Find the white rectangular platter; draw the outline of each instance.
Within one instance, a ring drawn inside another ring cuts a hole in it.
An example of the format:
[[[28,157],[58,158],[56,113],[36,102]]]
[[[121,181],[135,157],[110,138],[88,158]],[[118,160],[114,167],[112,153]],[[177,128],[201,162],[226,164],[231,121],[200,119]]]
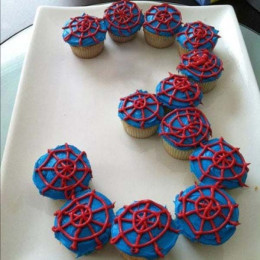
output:
[[[74,259],[74,254],[64,248],[55,238],[51,229],[54,219],[53,213],[62,205],[64,201],[54,201],[39,195],[31,180],[35,160],[49,149],[67,142],[87,152],[92,168],[94,177],[90,185],[115,202],[115,210],[136,200],[150,198],[166,206],[174,216],[173,201],[177,193],[194,183],[194,179],[189,169],[188,161],[175,160],[166,153],[158,136],[142,140],[133,139],[126,134],[117,115],[117,108],[120,97],[124,97],[138,89],[143,89],[153,93],[158,82],[167,76],[169,72],[176,73],[179,57],[176,46],[165,49],[154,49],[145,43],[142,30],[138,33],[138,37],[129,43],[117,44],[107,36],[103,53],[94,59],[84,60],[75,57],[67,44],[63,43],[61,27],[68,18],[80,15],[84,12],[101,18],[108,4],[88,7],[67,8],[45,7],[39,8],[36,16],[31,44],[25,61],[2,164],[1,255],[3,260],[31,260]],[[237,229],[236,234],[224,245],[217,247],[205,246],[193,243],[180,236],[174,248],[165,259],[237,259],[257,259],[260,254],[260,162],[259,157],[260,137],[260,121],[259,91],[233,8],[229,6],[192,7],[178,6],[185,22],[200,20],[219,29],[221,37],[214,52],[223,60],[225,70],[216,89],[204,96],[203,104],[199,108],[207,115],[213,130],[213,138],[222,136],[230,143],[241,148],[246,160],[251,163],[247,183],[248,187],[229,191],[239,204],[241,225]],[[87,259],[122,259],[114,246],[108,245],[101,251],[85,258]],[[152,2],[137,2],[144,12],[151,6]]]

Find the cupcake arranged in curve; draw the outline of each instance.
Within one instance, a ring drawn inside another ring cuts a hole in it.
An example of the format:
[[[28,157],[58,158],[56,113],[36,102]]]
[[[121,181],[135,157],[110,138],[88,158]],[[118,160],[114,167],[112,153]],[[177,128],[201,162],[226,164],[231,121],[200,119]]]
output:
[[[163,105],[167,113],[168,112],[176,108],[190,107],[194,106],[194,107],[198,106],[201,102],[202,97],[202,93],[199,85],[195,83],[189,81],[186,76],[178,75],[169,73],[169,77],[166,78],[159,82],[156,88],[156,94],[157,98]]]
[[[193,107],[184,108],[176,109],[166,115],[162,120],[159,129],[159,134],[162,138],[164,147],[169,154],[176,159],[180,159],[187,160],[194,149],[199,146],[201,142],[207,142],[211,134],[211,128],[209,123],[206,117],[199,109]]]
[[[227,241],[236,231],[236,226],[239,225],[238,219],[239,215],[238,205],[232,197],[226,192],[216,186],[206,185],[199,185],[195,185],[190,187],[175,197],[175,205],[176,223],[182,234],[193,242],[197,242],[208,245],[220,245]]]
[[[60,145],[53,149],[48,150],[48,152],[40,157],[35,164],[33,176],[33,181],[39,191],[41,195],[54,199],[70,199],[72,195],[78,192],[88,189],[88,185],[92,175],[90,164],[88,160],[85,152],[82,152],[74,146],[66,144],[64,145]]]
[[[195,150],[190,157],[190,166],[191,170],[198,179],[203,183],[212,185],[216,184],[224,188],[233,188],[246,186],[245,183],[249,169],[248,168],[249,164],[245,162],[244,158],[240,152],[239,153],[239,148],[234,147],[228,143],[222,138],[218,138],[210,140],[206,143],[201,143],[199,147]]]
[[[183,25],[183,26],[177,34],[176,39],[178,43],[179,49],[179,51],[181,55],[195,49],[207,49],[211,52],[213,50],[220,36],[218,34],[219,31],[215,29],[215,28],[204,23],[200,21],[195,21],[197,22],[187,23]]]
[[[82,16],[74,17],[67,21],[63,27],[63,34],[62,34],[64,41],[68,43],[72,50],[75,55],[81,58],[91,58],[95,57],[101,53],[104,47],[104,42],[106,35],[107,29],[104,20],[88,15],[84,13]]]
[[[130,1],[124,0],[114,2],[114,3],[105,10],[105,14],[104,19],[106,23],[109,33],[112,39],[117,42],[126,42],[133,39],[137,33],[140,29],[144,21],[144,17],[141,10],[139,8],[136,3]]]
[[[122,121],[125,130],[130,136],[138,138],[145,138],[150,136],[156,133],[158,127],[164,114],[163,107],[162,107],[154,94],[150,94],[146,91],[138,90],[136,92],[124,98],[121,98],[118,109],[118,115]]]
[[[168,210],[161,205],[151,200],[140,200],[128,206],[125,206],[117,211],[111,231],[111,238],[110,242],[116,246],[116,247],[122,254],[125,259],[153,259],[165,256],[174,246],[178,237],[179,232]]]
[[[181,25],[181,21],[182,19],[180,11],[173,6],[166,3],[151,6],[145,14],[145,20],[143,26],[145,39],[148,44],[154,47],[159,48],[163,48],[168,47],[174,43],[175,35],[178,31]]]
[[[111,233],[111,226],[114,218],[113,205],[109,199],[102,194],[94,190],[87,190],[72,196],[71,200],[67,201],[55,214],[55,218],[54,225],[52,229],[55,234],[55,237],[67,248],[77,254],[77,257],[94,252],[94,251],[99,250],[109,241]]]
[[[203,93],[207,93],[215,87],[217,79],[219,79],[222,73],[223,69],[223,64],[221,60],[217,56],[205,49],[201,50],[194,50],[182,55],[181,58],[181,62],[177,68],[182,74],[186,76],[191,80],[198,83],[201,87]]]

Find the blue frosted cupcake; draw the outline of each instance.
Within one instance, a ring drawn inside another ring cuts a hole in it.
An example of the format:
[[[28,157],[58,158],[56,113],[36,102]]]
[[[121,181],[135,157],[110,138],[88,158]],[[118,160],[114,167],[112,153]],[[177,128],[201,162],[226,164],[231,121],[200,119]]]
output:
[[[200,21],[196,21],[198,22],[187,23],[182,27],[176,36],[176,39],[178,43],[179,49],[179,51],[181,55],[195,49],[207,49],[210,51],[212,51],[217,43],[219,37],[218,32],[220,32],[213,27],[203,23]]]
[[[53,149],[48,150],[48,152],[40,157],[35,164],[33,176],[33,181],[39,191],[41,195],[54,199],[70,199],[72,195],[83,190],[88,189],[89,182],[92,177],[91,168],[85,152],[82,152],[74,146],[66,144],[64,145],[60,145]]]
[[[118,109],[118,115],[122,121],[125,131],[131,136],[137,138],[145,138],[150,136],[156,133],[158,127],[164,114],[163,107],[162,107],[154,94],[150,94],[146,91],[138,90],[136,92],[124,98],[121,98]]]
[[[166,115],[162,120],[159,129],[159,134],[162,138],[164,147],[169,154],[173,157],[177,159],[187,160],[194,149],[198,147],[201,142],[207,142],[211,134],[211,128],[209,123],[206,117],[199,109],[193,107],[184,108],[176,109]]]
[[[125,206],[117,211],[111,231],[111,238],[110,242],[116,246],[116,247],[122,254],[125,259],[154,259],[160,257],[164,257],[174,246],[177,240],[179,231],[178,231],[174,222],[169,212],[166,208],[155,202],[150,200],[140,200],[128,206]]]
[[[174,43],[175,35],[178,31],[181,25],[181,19],[182,19],[180,11],[175,8],[175,7],[165,3],[158,5],[153,5],[145,14],[145,20],[143,26],[145,39],[148,44],[154,47],[159,48],[163,48],[168,47]]]
[[[115,2],[105,10],[105,14],[104,18],[108,29],[109,34],[112,39],[117,42],[126,42],[132,40],[140,29],[144,21],[144,17],[141,10],[139,8],[136,3],[130,1],[123,0]]]
[[[113,208],[114,206],[109,199],[102,194],[96,191],[87,190],[72,196],[71,200],[67,201],[55,214],[54,226],[52,229],[55,234],[55,238],[59,240],[65,247],[77,254],[77,257],[88,254],[101,249],[109,241],[111,233],[111,227],[114,217]]]
[[[156,94],[157,98],[162,104],[167,112],[168,112],[177,108],[191,107],[195,107],[201,104],[202,95],[201,90],[198,84],[190,82],[186,76],[183,76],[169,73],[169,77],[166,78],[159,82],[156,88]]]
[[[236,231],[236,226],[240,223],[238,222],[239,214],[238,205],[230,195],[216,186],[204,185],[193,185],[175,197],[175,205],[176,223],[182,234],[192,241],[208,245],[220,245],[227,241]]]
[[[62,34],[64,41],[68,43],[72,50],[75,55],[81,58],[92,58],[100,54],[104,47],[104,42],[106,35],[107,28],[106,27],[105,22],[101,19],[85,14],[81,16],[75,17],[67,21],[63,27],[63,34]]]
[[[224,188],[234,188],[246,186],[245,183],[247,177],[248,169],[249,164],[245,162],[244,158],[239,151],[239,149],[234,147],[228,143],[221,137],[221,138],[212,139],[206,143],[201,143],[199,147],[194,151],[190,157],[190,166],[191,170],[199,180],[203,183],[212,185],[216,184]]]

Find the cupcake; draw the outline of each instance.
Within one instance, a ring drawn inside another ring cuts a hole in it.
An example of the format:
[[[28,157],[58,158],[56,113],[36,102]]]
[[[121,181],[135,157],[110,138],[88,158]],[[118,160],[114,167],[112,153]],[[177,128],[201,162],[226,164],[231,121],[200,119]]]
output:
[[[164,113],[163,108],[159,102],[154,94],[150,94],[146,91],[138,90],[136,92],[122,99],[121,97],[118,110],[118,115],[122,121],[125,131],[131,136],[137,138],[144,138],[148,137],[152,135],[156,132]]]
[[[207,93],[215,87],[217,79],[221,76],[223,69],[223,64],[221,60],[215,55],[208,51],[209,50],[203,49],[205,50],[194,50],[182,55],[181,58],[181,62],[177,68],[180,72],[182,74],[188,77],[192,81],[198,83],[201,87],[203,93]]]
[[[189,81],[187,77],[179,75],[169,73],[169,77],[166,78],[159,82],[156,88],[156,95],[157,99],[161,102],[165,109],[165,112],[169,112],[175,108],[194,107],[198,106],[201,102],[202,96],[201,90],[198,84]]]
[[[66,144],[64,145],[60,145],[53,149],[48,150],[48,152],[40,157],[35,164],[33,176],[33,181],[38,189],[40,194],[47,197],[54,199],[70,199],[72,195],[83,190],[88,189],[88,185],[92,175],[90,164],[88,160],[85,152],[82,152],[74,146]]]
[[[207,49],[211,52],[213,50],[220,36],[218,34],[219,31],[217,30],[213,27],[205,24],[200,21],[195,22],[191,23],[186,23],[180,30],[176,36],[176,39],[178,43],[179,51],[181,55],[195,49]]]
[[[211,134],[211,130],[210,125],[205,115],[198,109],[193,107],[185,108],[176,109],[166,115],[162,120],[159,129],[159,134],[162,138],[164,146],[167,152],[173,157],[177,159],[187,160],[194,149],[198,147],[201,142],[207,142]]]
[[[72,50],[75,55],[81,58],[91,58],[95,57],[101,53],[104,47],[104,42],[106,35],[107,28],[106,27],[105,22],[101,19],[85,14],[84,15],[72,18],[66,22],[63,28],[63,34],[62,34],[64,41],[68,43]]]
[[[197,242],[208,245],[220,245],[227,241],[236,231],[236,227],[239,223],[238,220],[239,214],[238,205],[230,195],[216,186],[204,185],[193,185],[175,197],[175,205],[176,223],[182,234],[193,242]]]
[[[228,143],[221,137],[221,138],[212,139],[206,143],[201,143],[199,147],[194,151],[190,157],[190,166],[191,170],[201,183],[213,185],[216,184],[224,188],[234,188],[246,186],[245,183],[247,177],[248,169],[249,164],[245,162],[244,158],[240,152],[239,153],[239,148],[234,147]]]
[[[111,227],[114,217],[113,208],[114,206],[109,199],[102,194],[94,190],[87,190],[72,196],[71,200],[69,200],[54,214],[55,218],[54,225],[52,229],[55,234],[55,238],[61,242],[65,247],[77,254],[77,257],[88,254],[101,249],[109,241],[111,233]]]
[[[140,29],[143,23],[144,19],[142,12],[139,8],[136,3],[130,1],[124,0],[119,1],[115,2],[105,10],[105,17],[104,15],[105,20],[108,30],[110,36],[114,41],[123,43],[132,40]]]
[[[143,26],[144,34],[146,42],[150,45],[157,48],[163,48],[171,46],[174,42],[176,31],[177,33],[181,25],[181,14],[179,10],[172,6],[166,3],[158,5],[153,5],[145,14],[145,20]]]
[[[117,211],[111,230],[111,238],[110,242],[119,250],[125,259],[152,259],[164,257],[174,246],[178,237],[179,232],[168,210],[159,204],[150,200],[140,200],[128,206],[125,206]]]

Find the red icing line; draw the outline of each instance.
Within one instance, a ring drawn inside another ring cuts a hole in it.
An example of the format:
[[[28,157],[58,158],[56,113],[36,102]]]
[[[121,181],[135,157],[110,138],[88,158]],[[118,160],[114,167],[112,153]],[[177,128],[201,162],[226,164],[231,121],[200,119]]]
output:
[[[187,49],[188,47],[187,43],[189,43],[195,48],[197,48],[209,42],[212,45],[211,50],[213,49],[215,45],[213,41],[212,42],[213,37],[215,37],[219,38],[220,36],[214,33],[215,32],[211,29],[214,28],[205,24],[200,21],[196,21],[198,22],[189,23],[185,24],[184,27],[188,27],[183,31],[178,33],[177,36],[184,35],[186,36],[186,39],[183,44]]]
[[[82,45],[82,41],[87,38],[91,38],[97,43],[99,43],[99,41],[95,36],[99,31],[104,32],[105,34],[106,30],[101,29],[99,22],[102,20],[101,19],[87,15],[82,15],[84,16],[79,16],[74,18],[70,18],[71,22],[66,26],[62,27],[62,29],[70,29],[70,34],[67,35],[63,40],[67,41],[73,36],[77,38],[79,38],[79,45]],[[92,33],[91,30],[95,30]]]
[[[131,33],[131,29],[140,24],[142,13],[136,3],[130,1],[122,0],[124,1],[119,1],[114,3],[105,10],[105,18],[109,24],[108,26],[108,30],[110,30],[112,26],[118,29],[120,35],[124,34],[120,31],[122,30],[126,30]],[[132,12],[135,10],[139,11],[136,13]],[[131,6],[127,5],[131,3]]]
[[[211,234],[215,234],[215,236],[217,243],[221,243],[221,239],[218,232],[224,227],[229,224],[235,226],[239,225],[239,222],[233,221],[231,219],[234,209],[238,207],[238,204],[233,204],[225,193],[220,189],[216,186],[209,185],[205,186],[200,186],[195,183],[195,188],[187,193],[186,195],[182,196],[183,192],[180,193],[178,200],[181,201],[183,206],[182,211],[178,214],[178,218],[182,218],[188,225],[191,230],[195,235],[195,238],[198,239],[203,235]],[[195,214],[201,218],[201,222],[199,230],[195,230],[193,222],[192,224],[188,217],[193,214]],[[222,205],[216,200],[215,195],[216,192],[226,199],[226,205]],[[217,217],[224,219],[223,223],[219,226],[215,226],[214,219]],[[204,225],[206,221],[209,222],[212,228],[211,230],[203,230]],[[194,204],[194,209],[187,212],[187,204]],[[209,188],[210,192],[210,196],[206,196],[202,191]],[[200,196],[195,196],[196,200],[190,199],[195,192],[199,192]],[[230,210],[226,216],[222,211],[224,208]]]
[[[156,118],[161,119],[159,112],[160,105],[159,102],[154,94],[145,93],[141,93],[138,89],[136,92],[124,98],[119,99],[123,101],[123,104],[121,108],[119,108],[119,112],[123,112],[125,116],[124,121],[128,120],[132,120],[141,124],[141,128],[145,128],[144,127],[145,122],[153,118],[154,117],[158,117]],[[141,110],[141,118],[136,118],[132,116],[136,110]],[[145,115],[145,109],[150,111],[151,115],[147,117]],[[153,106],[156,105],[156,109],[154,110],[149,106]],[[149,101],[147,100],[151,99],[154,101]]]
[[[157,35],[160,32],[168,32],[174,34],[174,30],[178,27],[180,26],[181,22],[181,14],[179,10],[172,6],[166,3],[164,3],[160,5],[155,5],[151,6],[145,14],[145,21],[143,25],[145,29],[145,25],[156,31]],[[148,17],[149,15],[154,16],[153,20],[152,20],[148,22],[146,19],[147,15]],[[174,15],[179,15],[180,19],[179,21],[174,18]],[[167,28],[165,29],[159,28],[162,24],[167,26]],[[173,22],[177,24],[173,27],[171,27],[169,23]],[[159,22],[158,23],[155,27],[151,24],[155,22]],[[164,7],[164,10],[160,10],[161,7]],[[174,12],[171,12],[167,9],[169,9]],[[151,12],[156,9],[156,12]]]
[[[138,254],[139,250],[144,247],[151,245],[153,245],[155,251],[160,258],[164,256],[156,242],[168,231],[179,233],[179,231],[171,227],[171,223],[172,219],[170,214],[168,210],[164,207],[157,203],[150,200],[142,200],[129,205],[124,207],[124,211],[114,219],[114,223],[118,223],[119,233],[116,237],[110,239],[111,244],[116,244],[121,238],[130,247],[133,254]],[[130,242],[127,237],[128,232],[136,232],[137,236],[135,243]],[[148,233],[149,237],[150,237],[149,241],[141,243],[142,236]],[[162,231],[157,235],[153,237],[152,230],[156,228]],[[127,230],[123,230],[123,223],[127,223],[133,226]],[[156,207],[160,210],[159,211],[155,211],[148,208],[152,205]],[[166,224],[161,223],[161,217],[166,218]],[[129,217],[125,218],[128,213],[132,214],[131,220]],[[145,206],[141,209],[138,208],[143,205]]]
[[[45,192],[50,189],[58,191],[64,191],[66,199],[70,199],[70,198],[74,193],[74,189],[79,186],[84,190],[89,188],[82,183],[82,182],[86,177],[89,173],[92,178],[92,172],[88,165],[84,161],[82,158],[87,153],[82,152],[78,155],[71,149],[67,143],[65,145],[65,149],[58,149],[48,150],[48,155],[46,159],[39,167],[35,169],[41,179],[46,186],[41,193],[44,195]],[[56,175],[49,184],[44,176],[43,171],[53,171]],[[53,158],[57,161],[53,167],[46,167],[49,161],[53,159]],[[83,173],[80,179],[77,179],[75,173],[81,171]],[[59,158],[58,153],[66,153],[66,158]],[[79,161],[83,166],[83,168],[77,168],[76,162]],[[56,187],[55,184],[59,180],[61,180],[61,187]],[[67,185],[67,181],[75,181],[75,183],[71,185]],[[70,157],[70,153],[77,158],[73,160]]]
[[[192,74],[198,77],[201,81],[208,78],[218,76],[219,74],[223,69],[223,64],[221,60],[217,58],[217,56],[211,53],[206,49],[202,49],[204,50],[193,50],[181,56],[181,63],[177,67],[178,70],[182,70],[184,69],[188,71]],[[218,64],[218,59],[220,63],[220,65],[218,65]]]
[[[173,101],[185,102],[189,102],[189,103],[192,107],[195,100],[196,101],[199,97],[201,93],[201,90],[199,85],[195,83],[191,83],[186,76],[183,76],[169,73],[170,76],[163,80],[161,82],[160,92],[157,93],[157,97],[163,95],[169,97],[169,105],[172,105]],[[176,95],[179,91],[185,93],[186,99],[182,99],[177,97]],[[171,85],[171,87],[166,87],[166,85]],[[193,97],[191,96],[190,95],[190,91],[193,95]]]
[[[72,196],[70,203],[64,208],[55,212],[54,215],[57,216],[57,227],[54,226],[52,229],[55,232],[60,232],[67,238],[72,241],[70,249],[77,250],[78,244],[80,242],[88,241],[94,239],[97,244],[96,249],[101,249],[103,245],[98,237],[105,232],[107,228],[111,226],[111,224],[109,221],[109,209],[113,208],[115,204],[107,205],[103,198],[96,194],[95,190],[90,191],[92,192],[86,193],[79,197]],[[104,223],[95,220],[94,214],[101,212],[104,211],[106,217]],[[79,237],[82,230],[87,227],[90,231],[91,235],[87,237]],[[68,226],[72,226],[76,228],[76,230],[73,236],[67,233],[65,230]],[[92,210],[92,203],[94,199],[100,202],[101,206],[96,209]],[[101,228],[97,233],[92,226],[92,224],[100,226]],[[80,201],[89,197],[88,204],[81,204]],[[67,217],[65,216],[69,217],[69,221],[63,224],[63,217]]]
[[[161,124],[161,131],[158,135],[166,137],[170,142],[172,142],[178,147],[189,147],[193,146],[194,147],[198,145],[203,141],[208,141],[208,136],[212,133],[209,122],[203,112],[198,109],[193,107],[183,108],[176,109],[169,113],[162,119]],[[186,139],[192,139],[192,143],[188,144],[184,144]],[[177,120],[181,127],[177,127],[173,126]],[[177,142],[177,141],[169,137],[173,136],[176,137],[181,140]],[[200,139],[196,141],[196,136],[202,135]],[[167,119],[171,117],[171,120],[167,124]],[[189,124],[184,124],[182,118],[185,119],[183,120]],[[163,129],[169,129],[167,132]],[[202,122],[204,118],[205,123]]]
[[[196,156],[190,156],[190,161],[197,161],[202,175],[200,178],[200,181],[203,181],[204,178],[210,178],[215,180],[218,182],[215,184],[219,185],[225,180],[231,181],[233,180],[237,180],[240,186],[248,186],[243,183],[242,179],[244,175],[248,172],[248,167],[249,163],[246,163],[243,157],[239,152],[239,148],[235,148],[231,145],[225,142],[222,136],[217,142],[210,144],[205,144],[201,143],[202,151]],[[214,167],[220,169],[222,175],[218,176],[211,175],[210,171]],[[203,160],[211,161],[212,163],[206,171],[202,167]],[[225,170],[230,170],[234,176],[228,177],[224,177]],[[238,163],[234,156],[235,152],[239,157],[243,164]],[[221,147],[220,151],[216,151],[211,148],[217,145]],[[241,172],[237,174],[233,167],[241,168]],[[231,151],[226,151],[224,147],[228,147]],[[208,152],[212,153],[212,156],[207,156]]]

